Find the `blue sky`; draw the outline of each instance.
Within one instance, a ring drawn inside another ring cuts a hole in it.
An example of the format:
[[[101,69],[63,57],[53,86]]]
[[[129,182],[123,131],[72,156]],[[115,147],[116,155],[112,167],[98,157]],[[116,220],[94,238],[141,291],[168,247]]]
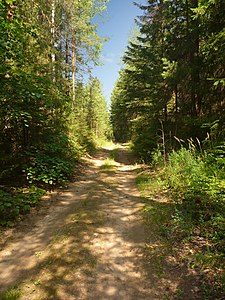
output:
[[[103,89],[103,93],[106,98],[108,103],[110,100],[110,96],[116,81],[119,75],[119,71],[121,68],[121,58],[125,50],[128,43],[129,36],[129,32],[134,28],[134,20],[137,16],[142,14],[142,11],[138,7],[133,4],[133,0],[110,0],[107,6],[107,12],[104,13],[104,23],[100,22],[98,31],[99,35],[109,37],[110,40],[106,42],[101,55],[104,66],[95,67],[93,70],[93,75],[99,78],[102,83]],[[145,4],[145,0],[137,0],[134,2]]]

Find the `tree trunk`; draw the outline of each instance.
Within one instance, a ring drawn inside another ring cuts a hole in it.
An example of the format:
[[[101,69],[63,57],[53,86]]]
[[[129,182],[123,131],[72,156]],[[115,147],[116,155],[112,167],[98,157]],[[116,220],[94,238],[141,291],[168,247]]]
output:
[[[73,104],[75,101],[76,85],[76,81],[75,77],[76,73],[76,62],[75,47],[75,43],[74,32],[72,35],[72,50],[71,48],[72,52],[72,90]]]
[[[51,30],[52,42],[51,40],[52,48],[51,58],[52,66],[52,79],[54,83],[56,81],[55,74],[55,59],[56,61],[55,56],[55,0],[52,1],[51,20]]]

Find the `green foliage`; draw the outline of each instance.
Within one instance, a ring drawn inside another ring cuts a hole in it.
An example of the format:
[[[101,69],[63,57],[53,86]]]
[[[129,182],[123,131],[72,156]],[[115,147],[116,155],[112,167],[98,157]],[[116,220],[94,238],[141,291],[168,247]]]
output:
[[[136,179],[136,183],[141,191],[142,191],[142,196],[145,198],[150,198],[154,197],[154,195],[158,193],[163,192],[165,185],[164,183],[159,176],[156,178],[154,178],[154,176],[153,172],[149,172],[148,170],[143,170],[143,171],[139,173],[137,178]]]
[[[159,140],[159,136],[157,134],[156,127],[154,124],[153,126],[154,120],[147,120],[143,119],[141,120],[143,121],[139,120],[138,121],[133,123],[133,133],[132,138],[133,146],[133,150],[139,157],[141,161],[144,161],[149,163],[152,159],[152,154],[157,147],[157,144]]]
[[[224,225],[225,217],[224,213],[225,209],[224,177],[220,171],[224,166],[224,161],[221,163],[221,157],[217,157],[211,153],[205,153],[203,157],[198,156],[196,152],[192,149],[181,148],[179,151],[173,151],[169,156],[167,165],[158,173],[164,186],[170,191],[170,194],[176,204],[176,208],[173,215],[173,227],[182,228],[182,232],[189,232],[188,235],[192,234],[191,230],[196,227],[200,228],[200,234],[205,237],[206,237],[213,243],[216,250],[223,251],[224,247]],[[193,224],[186,226],[190,229],[185,229],[185,224]],[[157,163],[154,167],[158,168]],[[161,161],[158,157],[157,160]]]
[[[74,65],[79,60],[79,65],[86,66],[87,62],[96,62],[102,45],[103,40],[97,34],[95,24],[91,22],[92,18],[104,10],[107,1],[62,1],[55,3],[55,20],[51,19],[53,6],[40,0],[36,5],[31,0],[19,1],[10,7],[13,1],[4,1],[0,3],[0,78],[1,82],[0,89],[0,178],[1,182],[9,184],[13,177],[20,179],[24,184],[24,173],[29,183],[53,185],[65,182],[72,175],[74,166],[81,152],[94,150],[96,139],[106,137],[109,130],[108,114],[105,100],[102,95],[100,83],[96,78],[86,85],[75,80],[76,75],[74,70],[81,73],[81,69]],[[74,54],[72,50],[74,42],[76,45],[76,59],[72,59]],[[90,118],[95,124],[91,127],[88,122]],[[89,110],[92,102],[93,109]],[[92,87],[93,93],[89,92]],[[18,185],[20,180],[16,180]]]
[[[75,166],[80,155],[78,151],[75,151],[67,137],[60,134],[57,138],[55,137],[47,142],[43,145],[38,148],[33,147],[31,152],[27,153],[29,160],[25,167],[24,171],[26,175],[27,179],[30,184],[39,183],[49,185],[63,184],[72,176]]]
[[[102,93],[102,89],[100,81],[96,78],[95,78],[90,81],[88,88],[89,88],[88,114],[88,126],[93,135],[96,140],[100,139],[105,139],[110,137],[110,133],[109,116],[107,109],[107,104],[105,99]]]
[[[31,183],[37,182],[46,184],[53,185],[65,183],[66,180],[71,176],[73,171],[74,165],[69,162],[64,158],[57,157],[53,157],[49,156],[44,153],[38,153],[33,157],[31,157],[31,161],[28,165],[25,171],[26,173],[28,182]]]
[[[0,213],[1,225],[11,225],[12,220],[29,211],[30,207],[36,203],[40,197],[41,190],[32,188],[33,184],[49,187],[65,183],[72,175],[78,160],[83,153],[94,149],[98,138],[106,138],[110,130],[106,102],[102,95],[100,82],[95,78],[86,85],[76,80],[82,72],[83,67],[91,63],[96,63],[104,40],[97,35],[97,26],[92,20],[96,14],[100,14],[105,8],[107,0],[95,1],[55,1],[51,4],[44,1],[34,2],[30,0],[19,1],[0,1],[0,150],[0,179],[2,186],[0,190]],[[27,190],[21,191],[14,186],[27,186]],[[88,122],[93,119],[92,126]],[[76,53],[73,52],[76,43]]]
[[[132,140],[136,151],[142,159],[148,162],[152,159],[152,153],[158,144],[163,144],[166,153],[176,146],[173,136],[186,140],[191,138],[199,141],[201,145],[209,134],[210,138],[204,147],[224,141],[224,135],[225,131],[224,108],[223,104],[225,95],[224,84],[225,72],[221,67],[224,63],[224,56],[225,22],[221,12],[225,9],[224,1],[154,1],[150,0],[144,5],[138,5],[143,11],[143,15],[139,19],[139,34],[135,40],[129,42],[123,59],[124,65],[114,89],[112,96],[111,117],[115,139],[123,138]],[[164,141],[159,137],[164,135]]]
[[[162,237],[179,249],[179,247],[183,248],[184,244],[192,250],[184,255],[181,259],[187,262],[189,267],[204,270],[212,269],[210,281],[205,277],[203,294],[206,295],[206,299],[222,299],[221,297],[224,293],[224,280],[222,272],[224,267],[225,231],[225,199],[224,172],[222,176],[218,167],[222,163],[222,170],[224,165],[220,160],[220,155],[205,152],[200,155],[192,146],[190,149],[181,148],[178,152],[173,151],[168,157],[168,161],[166,165],[162,164],[162,155],[158,151],[152,170],[144,169],[139,175],[137,181],[138,186],[141,191],[146,203],[144,214],[145,222],[149,227],[159,231]]]
[[[115,161],[113,159],[109,158],[107,158],[101,166],[100,169],[103,170],[110,170],[115,168]]]
[[[6,292],[2,293],[0,293],[0,299],[3,300],[18,300],[20,298],[21,294],[20,290],[19,289],[15,287],[16,288],[13,288]]]
[[[204,165],[200,158],[195,157],[195,155],[189,150],[184,149],[186,148],[182,148],[178,151],[173,151],[169,156],[169,161],[168,165],[166,169],[166,175],[168,186],[173,188],[174,191],[181,192],[185,194],[187,190],[198,186],[202,188],[202,184],[206,178],[204,176]]]
[[[114,88],[111,98],[111,106],[110,117],[112,125],[114,139],[119,142],[127,142],[129,138],[130,134],[129,123],[128,118],[129,120],[128,113],[129,115],[126,104],[127,95],[124,84],[126,83],[126,79],[125,74],[123,71],[120,74],[119,80],[117,82]]]
[[[119,150],[116,148],[114,149],[110,152],[109,158],[115,161],[117,161],[119,157]]]
[[[70,113],[69,120],[70,125],[69,126],[70,137],[74,142],[76,144],[80,145],[83,150],[89,152],[94,152],[96,148],[102,141],[106,141],[111,136],[111,130],[109,122],[109,115],[107,109],[106,101],[104,97],[103,97],[101,85],[98,79],[94,78],[89,81],[87,85],[85,85],[81,82],[78,83],[77,88],[75,102],[73,108]]]
[[[11,188],[11,189],[3,187],[0,187],[0,225],[3,226],[12,226],[13,224],[13,220],[14,220],[23,214],[30,212],[30,208],[38,203],[40,199],[45,193],[46,192],[42,189],[38,188],[34,186],[29,187],[31,188]]]

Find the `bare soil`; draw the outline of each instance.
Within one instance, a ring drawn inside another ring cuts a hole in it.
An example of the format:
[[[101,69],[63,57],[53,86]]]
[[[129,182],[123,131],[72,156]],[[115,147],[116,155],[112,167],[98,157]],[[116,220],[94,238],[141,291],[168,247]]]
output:
[[[19,226],[2,234],[0,248],[0,291],[6,291],[16,285],[21,295],[14,299],[29,300],[70,300],[74,299],[97,300],[107,299],[112,300],[165,299],[202,299],[198,287],[200,278],[196,274],[180,264],[172,254],[164,260],[165,247],[155,233],[144,225],[142,213],[144,204],[135,185],[136,170],[139,166],[134,164],[122,146],[113,167],[104,168],[104,163],[112,149],[102,149],[93,157],[85,158],[87,166],[78,181],[71,183],[67,188],[48,199],[43,200],[44,204],[29,215]],[[154,256],[151,256],[151,249],[154,249]]]

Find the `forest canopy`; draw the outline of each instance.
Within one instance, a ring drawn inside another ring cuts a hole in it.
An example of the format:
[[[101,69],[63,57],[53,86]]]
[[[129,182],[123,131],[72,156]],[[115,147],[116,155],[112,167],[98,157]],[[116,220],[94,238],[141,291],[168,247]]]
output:
[[[0,179],[3,180],[15,175],[25,176],[29,182],[40,181],[50,184],[63,181],[72,170],[71,158],[79,156],[79,149],[90,148],[96,138],[104,138],[108,135],[109,125],[106,103],[102,94],[101,85],[98,79],[92,78],[90,68],[91,63],[97,63],[104,39],[100,38],[97,33],[97,25],[92,22],[93,17],[103,11],[106,7],[106,0],[96,1],[69,1],[54,0],[50,1],[34,0],[17,1],[5,0],[0,5],[0,100],[0,158],[1,162]],[[63,170],[59,168],[60,164],[64,164]]]
[[[151,160],[152,154],[158,146],[164,144],[166,152],[179,146],[178,140],[184,140],[193,139],[196,144],[203,146],[215,146],[224,142],[224,138],[225,80],[225,45],[225,22],[223,13],[225,8],[225,4],[223,0],[210,1],[186,0],[160,1],[150,0],[144,5],[138,5],[143,12],[136,22],[140,33],[130,41],[123,58],[124,66],[113,92],[111,110],[115,138],[120,141],[131,139],[138,154],[145,160]],[[119,131],[123,128],[123,132]]]
[[[79,157],[86,151],[93,150],[98,139],[105,140],[110,133],[109,117],[105,98],[102,93],[101,84],[97,78],[93,78],[91,72],[91,66],[98,63],[101,50],[105,39],[96,34],[98,25],[92,19],[106,9],[107,0],[53,0],[49,1],[39,0],[2,0],[0,4],[0,214],[2,218],[2,222],[10,216],[18,215],[26,206],[29,210],[30,201],[14,191],[16,187],[37,185],[50,187],[50,186],[63,184],[72,176]],[[23,198],[22,202],[18,199]]]
[[[162,234],[171,240],[175,236],[174,243],[179,241],[184,244],[188,241],[195,243],[198,239],[205,242],[205,251],[197,241],[201,253],[189,257],[193,264],[203,269],[212,269],[213,276],[217,277],[211,285],[216,291],[216,295],[208,298],[212,299],[224,293],[224,277],[223,268],[225,232],[225,182],[224,178],[225,170],[225,22],[224,14],[225,8],[225,0],[148,0],[145,5],[138,5],[143,14],[136,20],[138,32],[128,44],[123,60],[123,66],[111,97],[111,119],[113,127],[114,138],[119,142],[132,141],[131,145],[140,161],[151,165],[150,169],[144,170],[139,174],[138,183],[148,199],[147,218],[155,218],[158,226],[162,228]],[[170,204],[170,209],[165,209],[161,204],[165,201]]]

